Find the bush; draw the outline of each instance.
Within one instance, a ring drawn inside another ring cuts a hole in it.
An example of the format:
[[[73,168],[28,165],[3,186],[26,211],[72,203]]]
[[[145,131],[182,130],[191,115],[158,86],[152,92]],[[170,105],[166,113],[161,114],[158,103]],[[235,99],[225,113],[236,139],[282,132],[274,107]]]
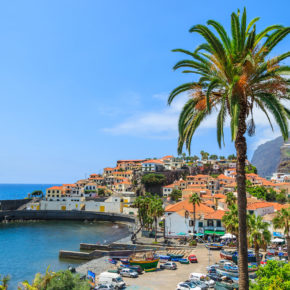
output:
[[[141,183],[147,186],[162,185],[165,183],[166,179],[166,177],[162,174],[157,174],[151,173],[143,176],[141,180]]]
[[[189,246],[197,246],[197,241],[195,240],[193,240],[189,242]]]
[[[255,283],[251,283],[250,288],[250,289],[257,290],[273,289],[278,290],[290,289],[290,264],[277,261],[268,260],[266,266],[262,267],[261,266],[257,272],[257,278],[255,281]]]

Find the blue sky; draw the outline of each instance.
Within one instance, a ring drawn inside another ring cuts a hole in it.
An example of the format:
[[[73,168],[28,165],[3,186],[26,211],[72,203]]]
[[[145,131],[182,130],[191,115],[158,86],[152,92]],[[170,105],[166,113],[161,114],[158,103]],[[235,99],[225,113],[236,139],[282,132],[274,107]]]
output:
[[[239,8],[247,7],[249,19],[261,15],[258,29],[277,23],[289,26],[289,1],[212,1],[134,0],[35,1],[1,1],[0,6],[0,130],[1,134],[0,153],[0,183],[68,183],[92,173],[98,173],[106,166],[114,166],[116,159],[159,157],[169,154],[176,155],[177,132],[176,125],[178,114],[187,96],[181,96],[170,108],[165,103],[170,90],[190,78],[178,72],[173,72],[172,67],[181,56],[170,51],[175,48],[193,49],[201,42],[201,38],[187,31],[193,24],[204,23],[209,19],[216,19],[228,27],[231,12]],[[209,119],[198,131],[192,142],[192,154],[196,154],[203,150],[220,155],[227,155],[234,152],[234,146],[226,134],[226,147],[220,150],[216,144],[215,119]],[[279,135],[277,129],[273,134],[269,129],[262,115],[257,112],[258,128],[256,136],[249,139],[249,158],[257,145]],[[289,37],[276,50],[277,54],[289,49]]]

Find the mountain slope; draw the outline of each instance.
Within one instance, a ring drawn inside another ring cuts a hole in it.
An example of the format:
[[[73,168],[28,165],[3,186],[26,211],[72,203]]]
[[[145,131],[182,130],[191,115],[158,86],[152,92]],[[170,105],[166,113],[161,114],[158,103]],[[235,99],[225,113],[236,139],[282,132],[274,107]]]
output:
[[[257,167],[258,173],[259,175],[263,177],[270,176],[277,170],[280,160],[281,155],[280,148],[283,144],[283,140],[282,136],[279,137],[273,140],[267,142],[259,146],[258,147],[255,151],[252,158],[251,163],[255,166]]]

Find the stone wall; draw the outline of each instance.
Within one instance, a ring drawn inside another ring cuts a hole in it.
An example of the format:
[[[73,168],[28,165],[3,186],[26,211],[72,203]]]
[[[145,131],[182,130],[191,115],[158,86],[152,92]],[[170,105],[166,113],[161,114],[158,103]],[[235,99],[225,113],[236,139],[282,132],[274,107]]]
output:
[[[12,210],[14,211],[0,211],[0,221],[5,220],[65,220],[77,220],[100,221],[125,222],[135,223],[135,217],[122,214],[110,213],[104,213],[84,211],[66,211],[44,210],[24,210],[18,211]]]
[[[33,199],[19,199],[15,200],[0,200],[0,210],[14,210],[18,209],[21,206],[25,204],[26,204],[32,200]]]

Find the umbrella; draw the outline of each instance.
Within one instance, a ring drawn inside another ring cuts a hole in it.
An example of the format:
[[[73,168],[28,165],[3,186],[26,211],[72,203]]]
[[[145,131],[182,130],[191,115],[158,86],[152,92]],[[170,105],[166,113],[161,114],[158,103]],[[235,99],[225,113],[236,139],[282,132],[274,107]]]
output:
[[[229,233],[225,234],[225,235],[220,238],[222,239],[232,239],[236,238],[236,236]]]
[[[284,242],[284,240],[280,238],[274,238],[276,239],[272,239],[271,242],[274,243],[279,243]]]

